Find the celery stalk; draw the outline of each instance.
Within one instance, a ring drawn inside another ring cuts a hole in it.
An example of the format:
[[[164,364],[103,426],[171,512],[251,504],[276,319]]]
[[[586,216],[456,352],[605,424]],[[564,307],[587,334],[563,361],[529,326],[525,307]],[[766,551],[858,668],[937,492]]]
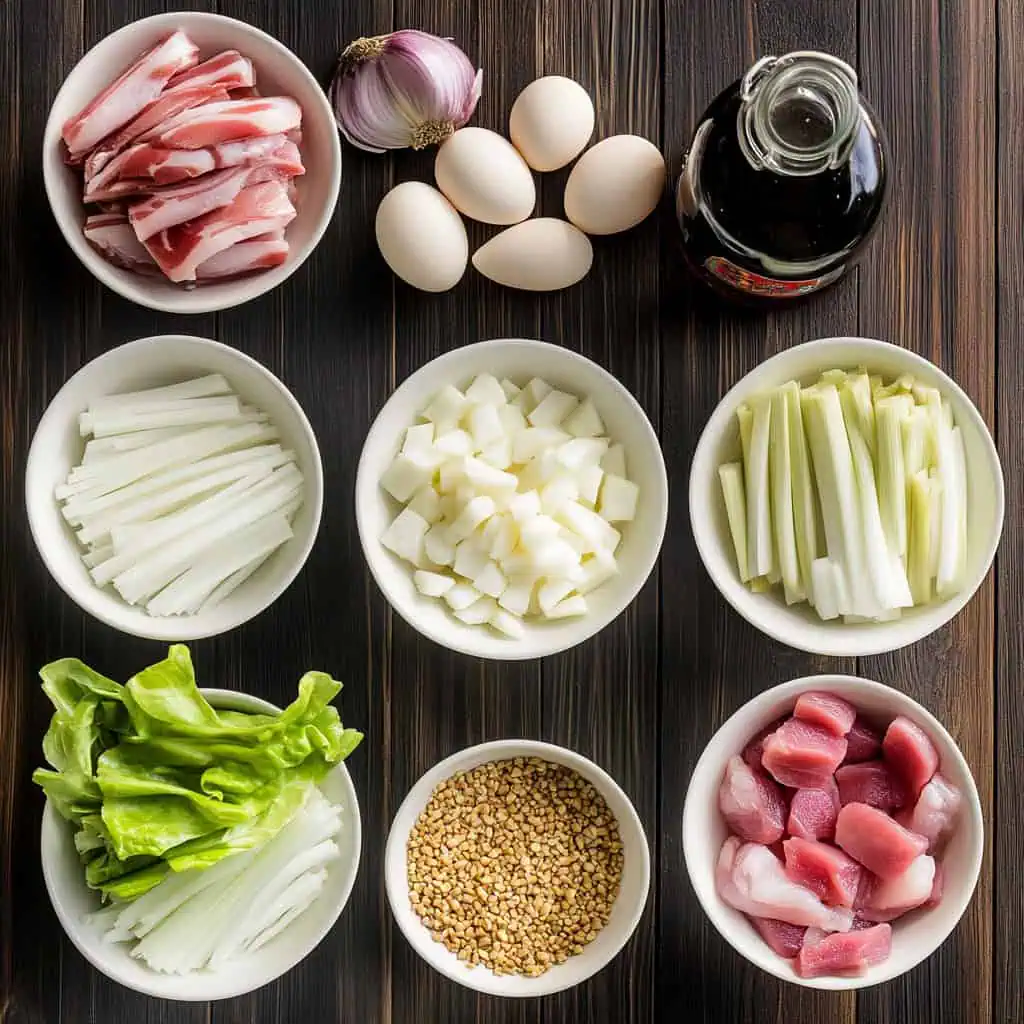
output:
[[[941,547],[942,503],[942,487],[937,468],[929,470],[930,488],[930,517],[931,535],[929,549],[929,572],[932,579],[936,578],[938,572],[939,554]]]
[[[750,453],[750,444],[753,427],[753,413],[749,405],[745,403],[739,406],[737,410],[737,419],[740,435],[742,454],[742,460],[744,467],[749,463]]]
[[[761,396],[751,403],[753,418],[749,447],[749,456],[745,461],[745,481],[747,505],[748,558],[748,569],[752,574],[772,576],[776,569],[769,490],[769,459],[771,406],[769,397]]]
[[[936,594],[942,598],[959,591],[964,564],[964,547],[965,531],[961,525],[961,514],[965,499],[965,481],[961,480],[960,456],[947,404],[936,405],[933,401],[928,404],[933,417],[933,428],[936,447],[936,460],[941,489],[942,514],[936,585]]]
[[[932,597],[931,545],[932,537],[932,494],[934,483],[922,469],[911,477],[909,484],[909,497],[910,515],[908,545],[908,576],[914,603],[920,605],[928,603]]]
[[[875,417],[870,380],[866,372],[860,371],[854,374],[848,374],[844,383],[839,390],[844,417],[848,423],[852,422],[857,425],[867,445],[870,456],[874,458],[876,450],[875,431]]]
[[[807,598],[802,582],[794,528],[794,519],[791,454],[787,409],[788,405],[786,388],[778,388],[770,399],[770,459],[771,511],[776,545],[777,565],[784,587],[786,603],[791,604],[803,601]]]
[[[911,396],[900,395],[883,399],[876,404],[877,466],[877,480],[883,529],[891,549],[902,558],[907,554],[907,486],[901,423],[914,407]]]
[[[735,462],[719,466],[719,474],[730,532],[734,547],[741,581],[746,582],[752,578],[748,568],[747,545],[746,502],[742,463]]]
[[[788,382],[782,389],[785,394],[786,410],[792,471],[793,509],[797,552],[802,580],[809,600],[814,604],[814,590],[811,569],[812,563],[818,556],[818,521],[820,513],[818,506],[813,475],[800,407],[800,387],[794,382]]]
[[[930,421],[927,409],[919,406],[913,406],[902,422],[901,429],[904,454],[904,467],[908,486],[912,477],[929,467],[931,447],[930,434]]]
[[[811,576],[813,589],[816,599],[816,612],[822,620],[836,619],[839,615],[839,597],[834,562],[828,558],[818,558],[811,563]]]

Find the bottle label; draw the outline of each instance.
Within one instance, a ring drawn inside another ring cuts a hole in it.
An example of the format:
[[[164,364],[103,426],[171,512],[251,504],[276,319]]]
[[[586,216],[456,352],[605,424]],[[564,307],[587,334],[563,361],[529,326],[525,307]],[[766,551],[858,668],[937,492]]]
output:
[[[845,270],[845,266],[838,267],[819,277],[801,280],[786,280],[768,277],[751,272],[735,264],[723,257],[713,256],[705,260],[704,266],[712,276],[739,290],[753,295],[771,298],[785,298],[802,296],[821,289],[833,283],[840,278]]]

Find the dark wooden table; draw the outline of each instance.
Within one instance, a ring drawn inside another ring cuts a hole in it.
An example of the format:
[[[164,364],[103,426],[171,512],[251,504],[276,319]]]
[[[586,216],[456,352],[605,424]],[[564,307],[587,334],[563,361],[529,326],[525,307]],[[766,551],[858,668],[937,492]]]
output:
[[[185,4],[249,20],[279,37],[326,82],[339,47],[353,37],[410,25],[454,36],[486,70],[476,123],[502,130],[514,95],[541,73],[563,73],[578,79],[597,100],[598,136],[633,131],[659,143],[674,173],[695,119],[710,99],[761,54],[824,48],[853,63],[890,134],[897,181],[883,229],[857,273],[805,305],[762,316],[724,308],[693,288],[680,269],[669,205],[633,233],[596,242],[595,269],[579,287],[551,296],[515,295],[471,273],[450,295],[426,296],[394,282],[374,247],[372,223],[378,200],[396,180],[431,177],[431,155],[371,157],[347,149],[338,214],[314,257],[284,286],[241,310],[182,319],[131,306],[93,281],[61,239],[45,203],[39,145],[50,101],[84,49],[130,20],[177,6],[161,0],[0,0],[0,380],[2,520],[0,527],[0,1022],[260,1024],[524,1022],[614,1024],[655,1021],[852,1023],[1024,1022],[1024,708],[1017,668],[1023,659],[1024,309],[1024,8],[1019,0],[218,0]],[[261,992],[214,1006],[156,1002],[114,985],[88,965],[64,937],[44,893],[37,850],[41,797],[29,780],[50,711],[34,676],[41,663],[73,654],[120,679],[162,656],[159,644],[128,638],[84,617],[50,580],[31,545],[22,506],[22,472],[32,431],[53,392],[85,361],[128,339],[172,330],[216,337],[262,360],[293,388],[319,434],[326,476],[326,508],[320,538],[304,573],[270,611],[228,636],[192,645],[201,680],[284,700],[307,667],[323,667],[344,680],[343,718],[367,733],[351,762],[366,835],[359,882],[338,927],[305,963]],[[534,336],[580,350],[610,369],[634,392],[659,430],[670,474],[672,513],[660,567],[633,606],[600,636],[565,655],[527,664],[482,663],[443,651],[394,618],[365,571],[351,509],[354,474],[364,432],[395,384],[435,355],[480,338]],[[808,657],[765,639],[731,612],[708,581],[695,551],[687,515],[687,467],[702,425],[726,388],[763,358],[800,340],[838,333],[884,337],[927,355],[959,380],[997,433],[1007,481],[1008,517],[996,570],[954,623],[906,652],[854,661]],[[948,724],[975,772],[989,828],[983,875],[969,912],[938,954],[897,981],[854,995],[822,995],[779,983],[747,965],[713,932],[696,903],[683,866],[679,823],[689,773],[709,735],[737,706],[772,683],[823,670],[856,672],[907,690]],[[502,1002],[476,996],[427,969],[393,926],[382,889],[381,856],[390,817],[414,780],[435,761],[470,743],[520,735],[567,744],[604,765],[628,790],[648,830],[654,870],[650,903],[634,938],[615,962],[589,983],[544,1001]],[[559,216],[564,174],[541,178],[540,209]],[[474,224],[471,244],[488,235]]]

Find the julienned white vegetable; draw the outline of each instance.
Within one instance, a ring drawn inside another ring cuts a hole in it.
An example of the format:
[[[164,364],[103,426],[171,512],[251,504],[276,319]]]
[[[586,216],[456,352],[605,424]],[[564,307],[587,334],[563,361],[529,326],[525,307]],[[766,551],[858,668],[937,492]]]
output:
[[[208,869],[193,869],[168,875],[162,882],[134,901],[113,904],[91,915],[91,922],[103,930],[107,942],[132,942],[131,956],[144,960],[151,969],[164,973],[184,974],[207,967],[215,969],[259,948],[290,924],[314,902],[325,884],[330,863],[340,856],[334,837],[342,830],[341,811],[312,783],[304,802],[289,823],[263,846],[225,858]]]
[[[523,635],[523,618],[534,616],[553,620],[587,614],[587,595],[619,572],[615,557],[621,538],[617,525],[634,520],[640,495],[637,486],[628,479],[624,450],[605,436],[605,424],[591,399],[560,391],[537,377],[521,385],[483,373],[463,391],[449,384],[433,398],[421,416],[424,421],[407,429],[400,450],[381,477],[381,487],[404,506],[380,538],[385,547],[415,567],[413,583],[424,596],[441,599],[461,623],[488,626],[511,639]]]
[[[86,443],[82,461],[55,491],[63,515],[85,548],[83,560],[97,586],[111,585],[130,604],[143,604],[152,615],[192,614],[216,605],[246,581],[276,549],[292,537],[291,522],[303,499],[303,479],[292,452],[275,443],[279,435],[264,413],[243,403],[223,376],[216,374],[164,387],[95,399],[78,419],[82,436],[95,435]]]
[[[903,609],[953,595],[961,588],[966,561],[967,469],[961,433],[942,394],[905,376],[888,385],[864,371],[829,370],[813,385],[803,388],[791,381],[742,405],[737,411],[742,459],[721,466],[719,472],[729,530],[741,579],[757,592],[781,580],[787,602],[808,600],[823,620],[843,617],[848,621],[886,621],[899,617]]]

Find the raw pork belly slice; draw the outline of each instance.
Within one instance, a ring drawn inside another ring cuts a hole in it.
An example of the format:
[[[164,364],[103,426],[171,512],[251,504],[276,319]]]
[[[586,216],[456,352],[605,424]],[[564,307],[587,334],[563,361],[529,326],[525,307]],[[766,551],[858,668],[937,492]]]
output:
[[[762,768],[763,743],[765,739],[776,731],[784,722],[786,718],[781,718],[760,731],[749,741],[742,754],[744,761],[753,768]]]
[[[133,227],[140,241],[144,241],[153,235],[232,203],[243,188],[268,181],[282,181],[304,171],[298,151],[293,143],[286,142],[278,153],[255,165],[224,169],[178,185],[165,188],[132,206],[129,215]]]
[[[765,917],[797,925],[820,927],[828,931],[847,931],[852,924],[853,914],[848,909],[827,907],[810,891],[787,878],[781,863],[766,846],[754,843],[743,844],[735,837],[729,837],[720,852],[716,876],[717,885],[721,898],[736,909],[753,917]]]
[[[915,805],[896,816],[897,820],[907,829],[925,837],[929,842],[928,852],[939,850],[955,825],[962,801],[960,790],[943,777],[940,773],[936,773],[922,790]]]
[[[796,788],[824,788],[846,753],[846,740],[819,726],[790,717],[775,733],[765,739],[762,763],[775,779],[784,785]]]
[[[200,264],[197,269],[197,280],[208,280],[236,276],[257,270],[268,269],[282,264],[287,258],[289,251],[289,244],[282,239],[254,239],[238,243]]]
[[[236,166],[249,166],[279,152],[290,141],[283,133],[193,150],[176,150],[140,142],[121,153],[87,184],[84,199],[88,202],[97,202],[114,195],[136,194],[150,192],[157,186],[174,184],[219,169]]]
[[[719,808],[730,830],[744,840],[770,845],[780,839],[785,832],[786,806],[779,786],[760,769],[752,769],[739,755],[729,759],[719,791]]]
[[[152,103],[117,133],[100,143],[87,157],[84,164],[84,174],[86,182],[99,173],[106,164],[139,137],[169,118],[183,111],[205,103],[227,100],[228,95],[225,89],[214,85],[195,85],[166,90]]]
[[[903,807],[907,802],[908,798],[905,786],[887,762],[877,760],[841,766],[835,774],[841,805],[858,802],[889,811]]]
[[[213,56],[189,69],[176,75],[168,84],[168,91],[184,86],[208,85],[217,85],[229,90],[255,86],[255,72],[251,61],[236,50],[226,50]]]
[[[932,897],[936,872],[936,864],[932,856],[922,855],[915,859],[904,873],[894,878],[887,880],[877,878],[858,895],[858,901],[864,904],[856,909],[858,916],[866,920],[888,922],[926,903]]]
[[[145,245],[164,273],[172,282],[195,281],[198,266],[218,253],[241,241],[286,227],[297,213],[288,198],[285,186],[278,180],[248,187],[242,190],[231,204],[157,234],[146,240]]]
[[[156,273],[158,268],[153,258],[136,236],[129,223],[127,216],[122,213],[106,213],[93,215],[87,218],[83,231],[86,238],[108,261],[123,268],[145,273]]]
[[[101,140],[124,126],[159,96],[164,87],[174,75],[195,65],[198,59],[198,49],[183,32],[177,31],[146,53],[97,96],[80,112],[64,124],[62,134],[73,162],[77,162]]]
[[[252,99],[230,100],[184,111],[161,125],[140,139],[144,142],[153,142],[168,148],[191,149],[205,148],[237,140],[282,133],[298,127],[301,122],[301,109],[296,101],[289,97],[262,97]]]
[[[869,966],[882,962],[887,959],[891,951],[891,927],[887,924],[879,924],[872,927],[843,934],[828,935],[816,944],[802,946],[796,961],[796,969],[799,976],[807,978],[832,974],[855,975],[863,974]]]
[[[883,755],[891,764],[910,789],[912,797],[916,798],[938,768],[939,759],[936,749],[924,731],[910,720],[898,715],[889,725],[882,743]]]
[[[794,715],[799,719],[819,725],[838,736],[846,736],[856,719],[856,709],[849,703],[840,697],[820,692],[808,692],[800,695],[794,707]]]
[[[784,958],[791,958],[797,955],[803,944],[805,934],[808,929],[781,921],[768,918],[752,917],[751,921],[763,939],[775,953]]]
[[[830,839],[834,837],[835,825],[840,807],[839,792],[834,779],[830,778],[825,787],[818,789],[800,789],[795,792],[791,800],[787,825],[787,832],[792,836],[813,840]]]
[[[797,837],[786,840],[783,845],[785,853],[785,872],[791,880],[813,891],[824,903],[846,907],[852,907],[857,896],[862,870],[860,865],[834,846]]]
[[[858,716],[846,737],[848,746],[844,764],[857,763],[878,758],[881,754],[881,736],[875,729]]]
[[[928,845],[927,839],[904,828],[882,811],[863,803],[849,803],[840,810],[836,825],[836,843],[848,854],[869,870],[884,879],[896,878],[904,872],[918,856],[925,853]]]

